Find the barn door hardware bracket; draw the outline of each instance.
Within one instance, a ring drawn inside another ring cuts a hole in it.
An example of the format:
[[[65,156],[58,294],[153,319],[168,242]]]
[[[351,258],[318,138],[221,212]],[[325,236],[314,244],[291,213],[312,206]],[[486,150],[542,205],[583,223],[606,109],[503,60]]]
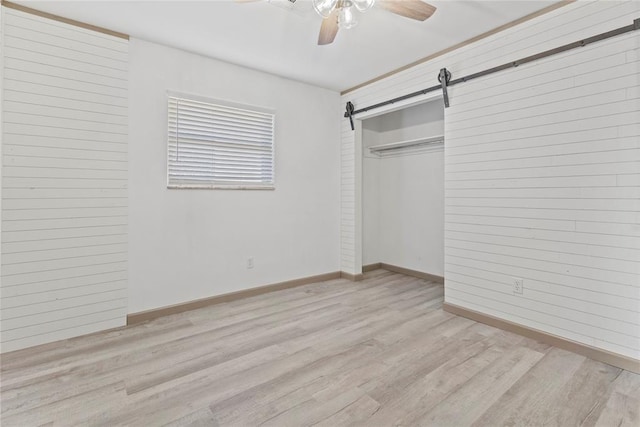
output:
[[[449,108],[449,103],[448,92],[447,88],[451,79],[451,74],[446,68],[442,68],[439,73],[438,80],[441,85],[442,89],[445,108]]]
[[[351,103],[350,101],[346,103],[346,111],[344,114],[344,118],[348,117],[350,121],[351,129],[353,132],[354,128],[353,115],[355,108],[352,102]]]

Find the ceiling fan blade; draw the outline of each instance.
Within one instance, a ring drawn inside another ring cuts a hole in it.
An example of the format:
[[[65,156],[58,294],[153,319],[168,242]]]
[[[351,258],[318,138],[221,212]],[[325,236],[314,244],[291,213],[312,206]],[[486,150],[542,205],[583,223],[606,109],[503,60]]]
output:
[[[334,10],[328,18],[323,19],[318,39],[318,45],[324,45],[329,44],[333,42],[335,38],[339,28],[338,23],[338,10]]]
[[[436,11],[436,7],[433,6],[420,0],[379,0],[378,2],[382,8],[393,13],[412,19],[423,21],[430,17]]]

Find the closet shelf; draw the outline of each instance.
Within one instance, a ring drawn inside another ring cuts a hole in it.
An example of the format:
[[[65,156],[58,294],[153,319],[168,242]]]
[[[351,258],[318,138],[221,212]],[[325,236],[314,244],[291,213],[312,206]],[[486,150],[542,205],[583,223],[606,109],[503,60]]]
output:
[[[444,141],[444,135],[437,135],[439,136],[434,136],[415,139],[403,141],[384,144],[377,145],[369,147],[369,151],[373,153],[381,153],[386,152],[392,150],[396,150],[405,148],[421,146],[426,145],[433,145],[445,142]]]

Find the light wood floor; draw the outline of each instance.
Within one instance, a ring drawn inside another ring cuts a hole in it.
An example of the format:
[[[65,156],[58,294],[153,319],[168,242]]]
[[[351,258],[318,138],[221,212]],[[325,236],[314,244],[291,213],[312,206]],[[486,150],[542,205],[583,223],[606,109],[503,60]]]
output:
[[[406,426],[600,425],[605,426],[640,426],[640,376],[442,311],[443,286],[378,269],[366,275],[366,281],[353,283],[342,279],[286,290],[162,318],[149,323],[16,352],[2,356],[1,379],[2,426],[74,425],[269,426],[323,425]]]

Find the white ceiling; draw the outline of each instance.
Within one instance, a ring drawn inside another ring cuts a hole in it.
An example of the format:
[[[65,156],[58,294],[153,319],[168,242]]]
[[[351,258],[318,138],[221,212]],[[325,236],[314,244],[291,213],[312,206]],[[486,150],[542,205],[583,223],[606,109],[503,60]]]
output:
[[[265,0],[247,3],[239,3],[232,0],[199,1],[22,1],[18,3],[40,10],[131,35],[135,37],[175,47],[335,90],[344,90],[545,7],[554,2],[539,0],[483,1],[431,1],[438,11],[424,23],[398,16],[376,7],[358,16],[359,24],[355,29],[339,31],[334,44],[323,46],[316,45],[321,19],[313,10],[310,0],[297,0],[292,10],[287,8],[286,0]]]

